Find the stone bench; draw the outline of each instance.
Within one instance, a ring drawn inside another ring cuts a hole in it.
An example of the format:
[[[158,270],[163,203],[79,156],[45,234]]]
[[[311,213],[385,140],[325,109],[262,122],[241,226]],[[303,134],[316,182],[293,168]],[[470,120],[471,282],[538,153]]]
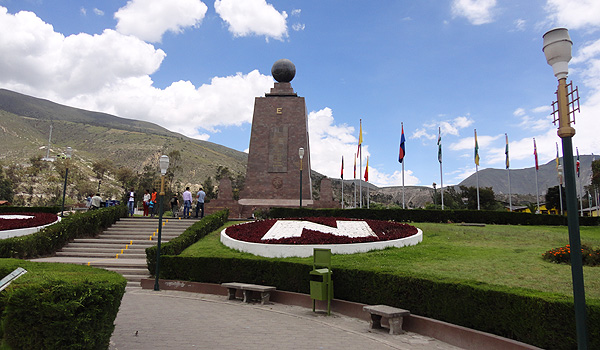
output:
[[[389,334],[401,334],[405,333],[402,328],[403,317],[410,315],[410,311],[389,306],[385,305],[368,305],[363,307],[363,310],[369,312],[371,317],[370,324],[370,329],[382,329],[381,322],[382,317],[387,318],[389,323]]]
[[[259,292],[261,304],[268,303],[270,298],[270,292],[275,291],[277,287],[269,286],[265,286],[253,284],[231,282],[220,284],[228,289],[228,299],[231,300],[236,299],[236,294],[237,290],[241,290],[243,293],[243,302],[249,303],[251,300],[251,296],[252,292]]]

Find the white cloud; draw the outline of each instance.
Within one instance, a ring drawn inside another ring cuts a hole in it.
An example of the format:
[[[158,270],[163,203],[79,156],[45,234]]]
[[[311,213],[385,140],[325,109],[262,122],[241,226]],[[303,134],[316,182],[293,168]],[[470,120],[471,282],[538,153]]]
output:
[[[493,16],[492,11],[496,5],[496,0],[454,0],[451,7],[453,16],[458,17],[465,17],[472,25],[479,25],[489,23],[493,21]]]
[[[531,111],[534,113],[545,113],[549,114],[552,110],[552,107],[549,105],[544,105],[546,106],[541,106],[533,108]]]
[[[80,8],[80,13],[85,16],[87,15],[87,10],[83,7]]]
[[[558,26],[563,26],[572,29],[584,29],[589,30],[589,27],[600,27],[600,2],[596,0],[579,0],[575,1],[571,0],[548,0],[545,8],[551,20]]]
[[[96,15],[101,16],[105,15],[104,14],[104,11],[101,10],[97,8],[94,8],[93,11]]]
[[[292,25],[292,29],[295,31],[301,31],[305,29],[305,24],[297,23],[296,23]]]
[[[264,35],[267,39],[272,38],[280,40],[288,36],[286,23],[287,13],[284,11],[280,13],[270,4],[263,0],[215,0],[214,6],[216,11],[223,20],[229,24],[229,29],[235,36]]]
[[[465,116],[461,116],[456,118],[452,120],[444,121],[440,122],[439,126],[441,130],[442,135],[450,135],[459,136],[459,130],[468,127],[474,123],[473,119],[471,119]]]
[[[198,0],[129,0],[125,7],[120,8],[114,15],[118,22],[116,28],[117,31],[123,34],[136,36],[139,39],[150,42],[160,42],[164,33],[168,31],[175,33],[181,33],[184,28],[199,25],[203,19],[207,11],[207,6],[202,2]]]
[[[292,16],[300,16],[301,12],[301,9],[293,9],[291,13]]]
[[[311,150],[311,169],[333,178],[340,178],[341,164],[341,157],[344,156],[344,179],[352,179],[354,174],[354,162],[356,155],[358,139],[354,134],[357,130],[353,127],[345,124],[336,125],[332,110],[326,107],[318,111],[311,111],[308,116],[310,146]],[[392,174],[381,173],[374,164],[375,160],[369,159],[369,182],[379,186],[396,186],[402,184],[401,171],[396,171]],[[414,176],[412,171],[405,169],[405,185],[415,185],[420,182],[418,178]],[[364,175],[367,158],[370,154],[367,143],[363,143],[362,150],[362,174]],[[361,171],[359,158],[357,160],[356,173],[357,179]],[[367,133],[363,127],[363,136]]]
[[[424,138],[429,140],[433,140],[436,139],[436,136],[427,132],[425,128],[419,128],[421,129],[416,129],[416,131],[412,134],[410,138],[413,139],[417,139]]]
[[[474,134],[473,136],[467,137],[462,139],[457,142],[450,144],[449,149],[454,151],[471,150],[474,152],[475,142]],[[501,135],[491,136],[477,134],[477,138],[479,149],[480,158],[482,158],[483,149],[487,147],[500,137],[504,137],[504,134]]]
[[[514,116],[522,116],[526,114],[525,109],[523,108],[517,108],[513,113]]]
[[[20,12],[14,15],[8,14],[6,8],[0,7],[0,47],[6,50],[0,62],[0,86],[8,89],[77,107],[114,114],[122,117],[153,122],[188,136],[207,140],[209,136],[205,131],[213,131],[219,126],[236,125],[251,122],[254,98],[265,93],[273,84],[273,78],[255,70],[249,73],[213,78],[210,83],[196,88],[191,82],[178,81],[163,89],[154,88],[150,75],[158,70],[165,56],[164,52],[132,36],[126,36],[113,30],[106,30],[100,35],[77,34],[66,37],[56,31],[31,12]]]
[[[523,19],[518,19],[514,21],[516,31],[524,31],[525,29],[526,21]]]

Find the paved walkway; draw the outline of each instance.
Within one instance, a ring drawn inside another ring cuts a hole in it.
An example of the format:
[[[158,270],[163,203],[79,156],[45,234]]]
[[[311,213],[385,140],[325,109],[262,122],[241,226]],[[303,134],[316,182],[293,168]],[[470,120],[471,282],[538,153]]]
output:
[[[441,342],[435,339],[413,333],[401,335],[389,335],[386,330],[370,330],[366,321],[334,314],[327,316],[323,313],[313,313],[311,309],[274,303],[269,305],[245,304],[238,300],[227,300],[225,296],[201,294],[176,291],[158,291],[138,289],[127,289],[115,322],[116,327],[111,339],[110,350],[160,349],[240,349],[249,350],[280,349],[284,350],[323,349],[373,349],[455,350],[459,348]]]

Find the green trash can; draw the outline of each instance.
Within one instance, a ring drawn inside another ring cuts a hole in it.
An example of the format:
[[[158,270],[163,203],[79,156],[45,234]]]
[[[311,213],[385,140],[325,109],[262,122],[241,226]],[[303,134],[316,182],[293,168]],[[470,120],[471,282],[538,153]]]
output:
[[[313,256],[313,270],[309,272],[310,282],[310,296],[313,301],[313,313],[315,310],[316,300],[327,301],[327,313],[330,314],[331,306],[331,301],[333,298],[333,286],[331,264],[331,250],[329,249],[315,248]]]

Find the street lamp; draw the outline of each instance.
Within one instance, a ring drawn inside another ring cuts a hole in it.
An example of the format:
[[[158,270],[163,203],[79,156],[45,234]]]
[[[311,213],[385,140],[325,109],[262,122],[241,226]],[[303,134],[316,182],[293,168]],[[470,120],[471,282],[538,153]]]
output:
[[[433,200],[434,198],[434,209],[436,209],[436,184],[437,183],[433,182],[434,195]]]
[[[63,217],[64,213],[64,207],[66,191],[67,182],[68,174],[69,161],[71,157],[72,153],[72,148],[68,146],[65,152],[66,158],[66,169],[64,182],[63,193],[62,205],[61,212],[61,217]]]
[[[166,155],[162,155],[159,160],[159,164],[161,172],[161,186],[159,196],[159,213],[158,234],[158,238],[156,260],[156,265],[155,278],[154,291],[160,291],[159,284],[160,258],[161,238],[162,219],[163,213],[163,198],[165,194],[164,189],[164,178],[169,165],[169,157]]]
[[[548,64],[552,66],[554,73],[558,80],[557,98],[559,127],[557,133],[562,141],[565,178],[566,201],[572,276],[577,337],[578,349],[587,349],[587,337],[586,314],[584,282],[582,264],[582,258],[577,205],[577,195],[572,146],[572,138],[575,134],[575,130],[571,125],[566,78],[568,74],[568,63],[571,59],[572,42],[566,28],[555,28],[543,34],[543,50]]]
[[[305,153],[304,148],[300,147],[299,149],[300,167],[300,207],[302,207],[302,171],[303,167],[302,166],[303,162],[302,161]]]

